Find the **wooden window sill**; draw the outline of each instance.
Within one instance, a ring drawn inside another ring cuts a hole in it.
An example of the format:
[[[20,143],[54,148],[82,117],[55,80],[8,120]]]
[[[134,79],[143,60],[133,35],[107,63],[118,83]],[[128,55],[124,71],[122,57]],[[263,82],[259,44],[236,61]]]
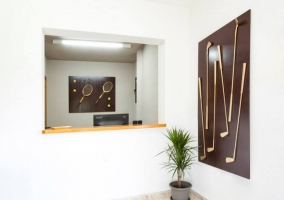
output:
[[[146,124],[144,125],[120,125],[106,126],[102,126],[84,127],[77,128],[67,127],[61,127],[42,130],[42,134],[52,134],[63,133],[82,132],[98,131],[115,130],[121,130],[132,129],[136,129],[153,128],[166,127],[166,124]]]

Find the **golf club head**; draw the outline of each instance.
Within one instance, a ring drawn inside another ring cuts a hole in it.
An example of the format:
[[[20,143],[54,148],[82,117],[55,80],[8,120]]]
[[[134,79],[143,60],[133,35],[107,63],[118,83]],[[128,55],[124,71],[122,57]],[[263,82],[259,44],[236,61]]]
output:
[[[211,147],[207,148],[208,153],[209,152],[212,152],[214,149],[214,147]]]
[[[223,132],[219,134],[221,135],[219,136],[224,137],[228,135],[228,132]]]
[[[235,161],[235,159],[230,157],[226,157],[226,163],[230,163]]]
[[[210,43],[209,41],[207,44],[207,49],[212,45],[211,41]]]
[[[206,157],[206,155],[202,156],[200,156],[200,160],[204,160]]]

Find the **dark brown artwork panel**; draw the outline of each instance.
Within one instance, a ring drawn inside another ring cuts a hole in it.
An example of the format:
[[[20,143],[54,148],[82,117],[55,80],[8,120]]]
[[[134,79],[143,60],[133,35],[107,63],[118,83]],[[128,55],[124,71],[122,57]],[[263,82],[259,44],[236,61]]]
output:
[[[203,40],[198,43],[198,76],[201,82],[201,88],[204,125],[204,139],[203,132],[200,98],[200,93],[198,93],[198,133],[199,155],[199,161],[218,168],[246,178],[250,178],[250,106],[249,104],[250,94],[250,19],[251,11],[250,10],[236,18],[238,23],[236,38],[236,47],[235,44],[236,20],[234,19],[226,25],[215,32]],[[228,135],[221,137],[219,133],[226,132],[226,121],[220,63],[217,45],[220,45],[223,70],[222,69],[227,117],[229,117],[230,100],[232,84],[232,77],[234,54],[234,46],[235,46],[235,57],[234,76],[231,120],[228,124]],[[205,128],[206,118],[207,73],[207,52],[208,42],[212,43],[208,50],[208,129]],[[215,95],[215,138],[214,135],[214,61],[217,61]],[[213,147],[213,137],[214,139],[214,150],[209,153],[207,148]],[[246,63],[245,73],[243,73],[243,63]],[[206,152],[204,153],[204,142]],[[236,149],[234,157],[234,149]],[[207,156],[204,158],[204,154]]]
[[[69,76],[69,113],[73,113],[96,112],[115,112],[115,77],[99,77],[77,76]],[[90,95],[84,97],[80,105],[78,105],[83,96],[83,89],[87,84],[92,85],[93,89]],[[111,85],[112,83],[112,87],[106,88],[106,86]],[[106,92],[103,91],[104,86]]]

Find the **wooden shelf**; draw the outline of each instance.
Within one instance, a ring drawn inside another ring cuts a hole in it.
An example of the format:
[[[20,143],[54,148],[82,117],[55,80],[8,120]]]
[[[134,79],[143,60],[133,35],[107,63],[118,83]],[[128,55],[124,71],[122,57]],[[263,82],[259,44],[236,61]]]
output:
[[[65,127],[59,128],[59,127],[48,129],[42,130],[42,134],[52,134],[63,133],[82,132],[98,131],[117,130],[135,129],[139,129],[152,128],[166,127],[166,124],[147,124],[145,125],[122,125],[104,126],[85,127],[73,128]]]

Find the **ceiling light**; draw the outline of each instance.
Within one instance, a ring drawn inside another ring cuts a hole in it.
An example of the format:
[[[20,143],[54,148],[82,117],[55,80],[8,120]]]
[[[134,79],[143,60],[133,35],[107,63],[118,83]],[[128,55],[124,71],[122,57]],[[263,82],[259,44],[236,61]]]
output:
[[[57,39],[53,39],[53,44],[60,44],[69,45],[86,46],[101,47],[118,48],[130,48],[131,46],[131,44],[118,43],[110,42],[101,42],[93,41],[75,40],[69,40]]]

